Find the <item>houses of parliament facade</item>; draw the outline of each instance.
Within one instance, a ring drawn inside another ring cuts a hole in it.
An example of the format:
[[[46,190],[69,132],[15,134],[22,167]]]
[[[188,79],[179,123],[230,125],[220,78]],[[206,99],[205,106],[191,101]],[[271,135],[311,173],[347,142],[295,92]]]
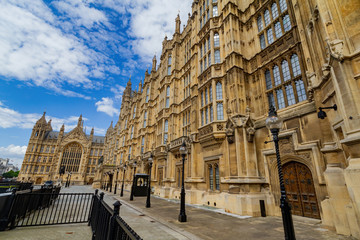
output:
[[[91,183],[97,188],[106,182],[119,187],[125,171],[126,190],[130,190],[135,162],[137,173],[149,173],[149,157],[154,159],[151,175],[153,194],[166,198],[180,199],[182,159],[178,149],[184,141],[188,150],[185,163],[186,203],[207,205],[223,209],[227,212],[241,215],[260,216],[260,200],[265,201],[266,215],[280,215],[279,201],[280,191],[275,149],[270,131],[264,125],[271,105],[275,106],[279,117],[285,122],[279,134],[279,146],[287,197],[292,207],[293,214],[322,220],[322,224],[336,230],[338,234],[351,235],[360,238],[360,26],[360,2],[356,0],[337,1],[333,0],[194,0],[191,11],[181,32],[181,22],[179,16],[175,19],[175,32],[171,39],[163,39],[159,65],[154,57],[151,70],[146,70],[144,79],[134,91],[130,80],[123,93],[121,109],[118,121],[110,126],[102,143],[96,143],[81,131],[81,122],[77,128],[79,140],[75,139],[74,134],[50,140],[59,144],[47,177],[56,178],[61,165],[70,166],[77,175],[77,184]],[[79,161],[62,161],[64,154],[74,148],[83,155]],[[20,177],[36,177],[31,174],[26,175],[26,154]],[[26,153],[31,153],[34,130]],[[323,114],[318,114],[320,107],[333,107],[321,110]],[[96,157],[89,153],[97,151]],[[36,169],[37,163],[30,162]]]

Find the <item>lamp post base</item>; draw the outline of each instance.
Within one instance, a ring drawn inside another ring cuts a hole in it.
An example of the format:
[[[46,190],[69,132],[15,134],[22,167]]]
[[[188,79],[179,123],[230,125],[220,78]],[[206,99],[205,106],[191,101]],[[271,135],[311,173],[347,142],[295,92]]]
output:
[[[181,222],[187,222],[187,216],[184,214],[180,214],[178,217],[178,221]]]

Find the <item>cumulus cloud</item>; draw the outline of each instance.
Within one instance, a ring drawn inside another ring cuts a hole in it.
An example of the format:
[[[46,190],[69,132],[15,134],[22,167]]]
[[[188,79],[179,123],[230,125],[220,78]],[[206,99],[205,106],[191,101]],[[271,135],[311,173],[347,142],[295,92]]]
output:
[[[1,1],[0,16],[0,75],[4,76],[8,79],[16,79],[32,85],[44,87],[66,96],[79,97],[90,99],[88,96],[68,89],[63,89],[65,85],[75,87],[79,87],[91,89],[99,85],[93,82],[92,78],[103,78],[107,71],[112,72],[119,72],[119,69],[115,66],[113,62],[104,55],[88,47],[82,40],[71,33],[65,32],[61,30],[62,22],[58,18],[45,3],[39,0],[27,1],[16,0],[12,1]],[[84,10],[90,10],[81,5],[74,7],[71,13],[79,15],[80,23],[88,26],[94,23],[106,23],[106,18],[104,14],[97,10],[93,9],[87,19],[84,19]],[[67,11],[71,11],[70,7],[63,7]]]
[[[13,128],[32,129],[36,121],[43,115],[36,113],[21,113],[15,110],[11,109],[7,107],[0,101],[0,128]],[[64,123],[65,127],[65,131],[69,131],[76,127],[78,122],[79,116],[72,116],[65,118],[61,118],[50,116],[46,116],[47,121],[52,120],[51,124],[54,131],[58,131]],[[106,130],[101,128],[94,128],[95,134],[101,135],[105,135]],[[83,117],[85,124],[88,119],[85,117]],[[88,129],[91,129],[91,126],[84,126]]]
[[[25,154],[26,152],[27,146],[17,146],[12,144],[6,147],[0,147],[0,157],[5,159],[8,158],[10,159],[10,163],[12,163],[16,166],[20,168],[21,165]]]
[[[116,84],[115,86],[111,87],[110,91],[111,89],[111,92],[115,93],[114,94],[114,98],[121,101],[123,93],[125,89],[126,88],[120,85]],[[1,101],[0,103],[1,105]]]
[[[103,112],[112,117],[114,115],[118,115],[120,111],[113,106],[114,103],[112,99],[110,98],[105,97],[101,100],[95,103],[98,112]]]
[[[122,3],[124,7],[131,15],[129,32],[134,39],[131,43],[136,54],[139,54],[146,62],[150,62],[155,53],[160,54],[163,40],[166,34],[170,39],[175,31],[175,19],[179,11],[182,22],[185,26],[188,18],[188,13],[191,12],[191,8],[192,0],[186,0],[182,1],[174,0],[126,0]]]

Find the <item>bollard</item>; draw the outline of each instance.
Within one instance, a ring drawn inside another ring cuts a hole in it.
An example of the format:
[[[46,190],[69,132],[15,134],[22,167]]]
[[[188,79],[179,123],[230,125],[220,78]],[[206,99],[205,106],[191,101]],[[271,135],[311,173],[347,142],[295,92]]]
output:
[[[260,204],[261,217],[266,217],[266,216],[265,201],[263,200],[259,200]]]

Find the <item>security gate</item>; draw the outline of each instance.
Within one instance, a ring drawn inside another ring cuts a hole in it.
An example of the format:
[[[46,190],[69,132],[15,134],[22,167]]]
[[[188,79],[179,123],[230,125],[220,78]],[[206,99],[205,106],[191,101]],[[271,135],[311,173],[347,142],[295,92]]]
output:
[[[320,218],[317,200],[314,186],[313,179],[311,172],[309,168],[303,164],[296,162],[289,162],[283,166],[283,170],[284,180],[287,196],[292,209],[293,214],[307,217],[316,218]]]

